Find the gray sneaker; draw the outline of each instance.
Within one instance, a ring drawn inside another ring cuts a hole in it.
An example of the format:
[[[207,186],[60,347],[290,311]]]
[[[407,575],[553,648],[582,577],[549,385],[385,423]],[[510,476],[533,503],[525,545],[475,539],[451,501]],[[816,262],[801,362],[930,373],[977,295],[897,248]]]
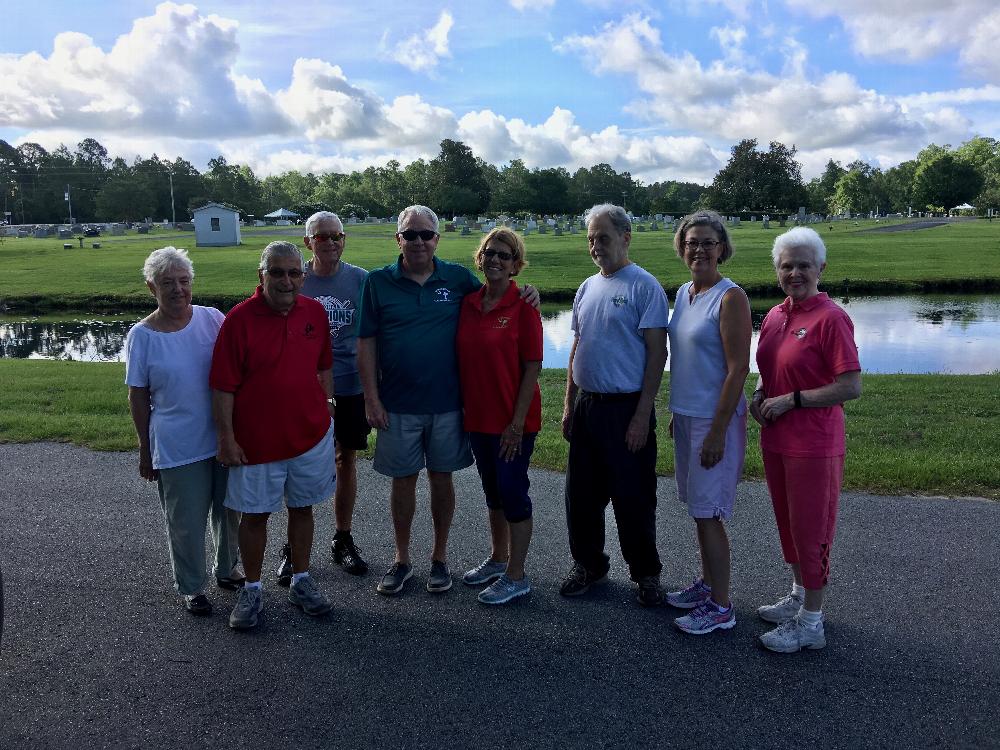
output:
[[[311,576],[307,575],[289,587],[288,600],[294,605],[300,608],[307,614],[311,616],[320,616],[332,610],[332,605],[319,590]]]
[[[805,649],[822,649],[826,645],[824,628],[822,621],[815,627],[803,625],[796,616],[795,618],[760,636],[761,643],[769,650],[781,653],[793,653]]]
[[[516,598],[529,594],[531,590],[530,583],[527,577],[516,581],[509,578],[504,574],[488,587],[478,594],[478,601],[484,604],[493,605],[505,604]]]
[[[442,593],[448,590],[452,587],[452,578],[448,567],[446,563],[436,560],[432,560],[431,571],[426,584],[427,591],[433,593]]]
[[[487,558],[476,567],[466,572],[463,576],[463,582],[468,585],[478,585],[487,584],[498,579],[505,574],[507,567],[507,563],[494,561],[491,558]]]
[[[790,593],[772,605],[766,605],[759,607],[757,611],[760,618],[767,622],[778,624],[786,623],[794,619],[803,603],[803,598]]]
[[[232,629],[239,630],[251,629],[257,626],[262,612],[262,591],[258,588],[244,587],[240,589],[237,601],[229,619],[229,625]]]
[[[394,595],[400,593],[403,589],[407,580],[412,576],[412,566],[406,563],[396,562],[388,569],[377,586],[377,592],[384,595]]]

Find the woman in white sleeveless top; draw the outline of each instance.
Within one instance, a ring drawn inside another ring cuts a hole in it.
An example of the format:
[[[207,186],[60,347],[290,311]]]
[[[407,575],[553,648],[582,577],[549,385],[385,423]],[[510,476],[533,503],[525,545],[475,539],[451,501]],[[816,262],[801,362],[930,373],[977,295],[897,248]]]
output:
[[[675,474],[679,496],[696,522],[702,573],[687,589],[668,593],[667,602],[674,607],[692,610],[687,614],[674,622],[684,632],[698,635],[735,626],[735,615],[730,598],[730,545],[724,523],[732,514],[737,484],[742,473],[746,444],[746,401],[743,388],[749,369],[751,318],[749,302],[743,290],[719,272],[719,265],[732,256],[733,248],[721,217],[713,211],[702,211],[683,218],[674,239],[675,250],[690,270],[692,280],[679,287],[668,329],[670,350],[670,431],[675,447]]]

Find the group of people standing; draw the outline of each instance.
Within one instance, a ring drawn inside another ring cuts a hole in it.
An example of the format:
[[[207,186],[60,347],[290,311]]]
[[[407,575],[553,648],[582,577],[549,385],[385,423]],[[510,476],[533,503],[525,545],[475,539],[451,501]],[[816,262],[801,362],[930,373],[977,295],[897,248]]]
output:
[[[194,269],[185,251],[169,247],[151,253],[143,271],[158,308],[130,331],[126,344],[126,383],[140,447],[140,476],[158,482],[176,588],[192,614],[210,614],[204,548],[206,521],[211,520],[216,584],[240,592],[228,622],[235,629],[254,628],[264,610],[261,583],[269,515],[286,505],[289,523],[277,575],[292,604],[317,617],[332,607],[309,574],[314,506],[333,496],[335,523],[332,556],[348,573],[362,575],[369,569],[352,535],[357,450],[366,450],[370,427],[378,430],[373,469],[391,478],[390,500],[396,557],[376,587],[386,597],[401,594],[415,571],[409,553],[419,472],[427,469],[434,540],[425,589],[440,594],[453,586],[446,548],[456,502],[452,473],[476,463],[489,512],[490,553],[462,577],[484,604],[505,604],[532,591],[525,565],[533,528],[528,468],[541,422],[542,331],[537,290],[514,281],[527,262],[524,241],[501,226],[486,233],[473,258],[484,282],[464,266],[437,258],[438,217],[426,206],[410,206],[397,217],[397,261],[369,273],[342,260],[346,238],[341,220],[329,211],[312,215],[305,224],[309,263],[294,243],[272,241],[261,254],[257,291],[227,314],[191,303]],[[749,406],[743,392],[749,369],[751,321],[748,296],[718,269],[734,252],[723,221],[712,211],[697,212],[681,221],[673,245],[692,276],[678,291],[672,317],[662,285],[628,258],[632,223],[623,208],[603,203],[585,214],[589,251],[598,269],[576,292],[562,431],[569,444],[565,499],[572,567],[559,588],[564,596],[579,596],[608,576],[604,511],[612,503],[624,557],[642,606],[668,605],[689,611],[674,621],[683,632],[702,634],[735,626],[726,520],[731,516],[746,449],[746,414],[760,422],[765,469],[785,560],[791,565],[794,585],[786,597],[757,611],[776,627],[760,640],[773,651],[825,646],[822,611],[845,452],[842,402],[860,395],[860,366],[849,317],[817,289],[826,251],[817,233],[800,227],[778,237],[772,252],[779,284],[789,297],[765,318],[757,350],[760,377]],[[656,400],[670,341],[670,410],[678,495],[695,521],[702,574],[685,590],[664,592],[656,540]]]

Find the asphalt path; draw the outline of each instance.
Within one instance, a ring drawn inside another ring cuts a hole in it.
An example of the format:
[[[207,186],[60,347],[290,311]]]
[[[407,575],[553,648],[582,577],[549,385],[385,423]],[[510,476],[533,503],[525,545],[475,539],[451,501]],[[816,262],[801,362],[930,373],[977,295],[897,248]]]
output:
[[[844,494],[826,611],[827,648],[785,656],[764,651],[756,640],[769,626],[757,619],[754,609],[783,595],[788,587],[766,491],[760,483],[741,483],[731,530],[737,627],[695,638],[672,627],[677,610],[640,608],[619,552],[612,513],[607,514],[612,573],[609,582],[577,600],[559,597],[558,584],[570,565],[562,507],[562,474],[532,472],[536,532],[528,562],[534,593],[508,607],[487,608],[456,578],[486,553],[485,511],[474,470],[456,474],[458,505],[450,548],[455,587],[441,596],[424,591],[431,547],[426,483],[421,479],[413,548],[416,572],[403,596],[389,599],[374,593],[378,577],[393,558],[386,481],[362,461],[355,536],[373,567],[367,577],[353,578],[332,565],[329,549],[333,517],[328,503],[318,511],[313,574],[336,606],[329,616],[313,620],[291,606],[271,576],[284,515],[272,518],[264,624],[255,632],[235,633],[226,624],[235,595],[212,588],[213,616],[199,619],[185,613],[172,589],[156,488],[138,478],[136,454],[95,452],[58,444],[0,445],[0,547],[7,601],[0,665],[0,748],[543,748],[727,747],[736,748],[999,747],[1000,639],[998,632],[1000,505],[994,502]],[[696,572],[693,530],[669,479],[660,480],[659,537],[666,585],[685,586]]]

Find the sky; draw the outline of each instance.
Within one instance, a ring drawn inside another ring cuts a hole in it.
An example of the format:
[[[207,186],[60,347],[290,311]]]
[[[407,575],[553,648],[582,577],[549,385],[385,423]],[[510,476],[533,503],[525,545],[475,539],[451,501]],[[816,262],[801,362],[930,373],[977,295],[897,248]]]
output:
[[[677,179],[707,184],[728,159],[732,146],[746,137],[796,146],[805,179],[818,176],[831,157],[845,165],[858,158],[885,169],[914,156],[929,143],[958,145],[976,135],[1000,138],[1000,17],[998,0],[669,0],[665,2],[530,0],[435,2],[213,0],[194,4],[133,0],[1,0],[0,5],[0,137],[13,145],[34,141],[49,149],[93,136],[114,156],[185,158],[202,171],[215,156],[251,166],[260,177],[287,171],[341,172],[435,156],[444,137],[465,142],[481,158],[498,165],[520,158],[530,167],[578,168],[604,162],[647,183]]]

